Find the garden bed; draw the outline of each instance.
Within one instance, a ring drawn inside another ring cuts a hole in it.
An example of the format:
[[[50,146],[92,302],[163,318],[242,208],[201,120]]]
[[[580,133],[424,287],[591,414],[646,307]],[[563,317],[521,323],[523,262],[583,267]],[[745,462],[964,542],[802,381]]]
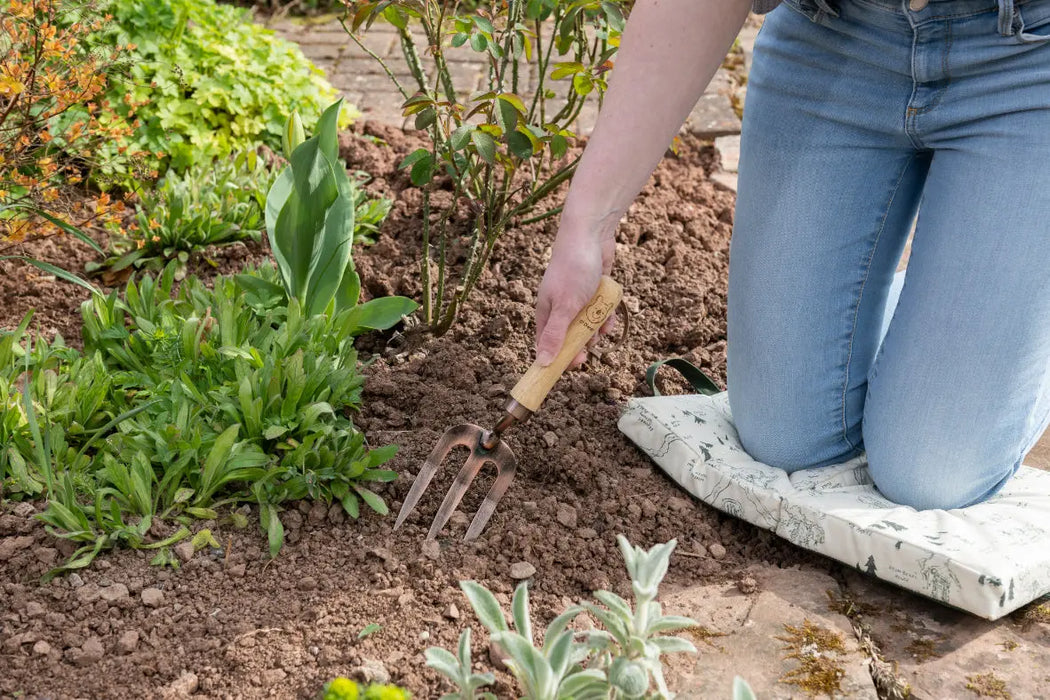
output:
[[[32,516],[43,504],[7,504],[0,518],[0,694],[6,696],[141,698],[193,687],[203,697],[311,697],[331,677],[381,669],[422,699],[448,689],[423,663],[423,649],[435,644],[453,649],[461,627],[474,626],[476,655],[486,660],[484,634],[456,584],[461,579],[479,580],[509,603],[513,563],[529,563],[534,614],[546,619],[596,588],[626,593],[627,579],[614,537],[620,532],[642,546],[679,538],[666,586],[736,579],[751,562],[794,563],[809,557],[754,528],[692,502],[615,429],[626,397],[645,392],[640,379],[650,361],[683,354],[724,380],[726,278],[733,197],[707,180],[718,156],[705,144],[686,139],[679,154],[665,160],[620,227],[615,277],[624,285],[633,320],[623,344],[605,339],[585,369],[565,376],[533,419],[507,437],[518,458],[518,476],[479,541],[464,545],[460,540],[493,475],[484,472],[435,546],[422,539],[463,455],[453,453],[404,529],[393,534],[393,515],[347,522],[340,508],[305,502],[282,513],[287,542],[276,560],[269,559],[265,537],[254,524],[243,530],[208,522],[222,548],[201,550],[176,570],[149,567],[147,553],[126,550],[104,554],[86,570],[41,586],[39,577],[73,549],[48,535]],[[391,465],[402,477],[380,491],[394,510],[441,431],[459,422],[493,423],[509,390],[532,360],[533,300],[557,224],[553,219],[508,231],[457,326],[438,340],[413,330],[361,338],[362,358],[375,360],[367,371],[363,413],[355,419],[374,446],[397,443],[402,449]],[[396,202],[376,244],[355,253],[366,295],[401,294],[418,298],[417,252],[422,196],[395,167],[419,142],[400,131],[368,127],[372,140],[343,137],[342,157],[375,176],[368,188],[394,197]],[[80,289],[40,277],[35,269],[0,267],[0,328],[14,328],[29,307],[38,309],[33,327],[78,345]],[[30,253],[80,270],[91,252],[69,239],[36,243]],[[229,273],[268,254],[263,246],[238,246],[217,254],[218,270]],[[511,696],[509,676],[498,676],[497,696]]]

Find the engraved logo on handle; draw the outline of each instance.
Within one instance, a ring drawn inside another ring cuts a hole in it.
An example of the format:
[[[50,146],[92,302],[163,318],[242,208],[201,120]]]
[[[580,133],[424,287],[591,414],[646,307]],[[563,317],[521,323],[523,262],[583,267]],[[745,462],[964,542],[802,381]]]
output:
[[[585,309],[581,317],[581,322],[590,330],[596,332],[608,317],[613,307],[602,295],[598,295]]]

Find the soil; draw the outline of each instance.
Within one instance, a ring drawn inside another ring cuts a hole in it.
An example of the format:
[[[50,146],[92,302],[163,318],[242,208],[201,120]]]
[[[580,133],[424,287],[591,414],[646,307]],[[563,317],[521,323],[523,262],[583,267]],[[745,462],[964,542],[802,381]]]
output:
[[[463,626],[474,628],[474,656],[488,665],[486,637],[456,583],[466,578],[483,582],[507,606],[523,561],[536,570],[529,579],[534,621],[543,622],[599,587],[631,595],[615,538],[619,532],[643,546],[678,538],[666,586],[738,580],[751,563],[832,565],[690,499],[617,431],[616,422],[628,396],[647,393],[640,381],[649,362],[672,355],[685,355],[720,380],[724,379],[726,272],[734,196],[707,180],[718,158],[708,145],[687,139],[677,155],[666,158],[619,228],[615,276],[625,287],[631,330],[623,344],[602,340],[584,369],[566,374],[532,420],[506,437],[517,457],[518,475],[478,542],[460,541],[494,474],[484,471],[437,543],[423,543],[427,528],[463,456],[454,452],[403,529],[393,533],[393,514],[346,521],[340,509],[305,502],[291,505],[281,514],[288,534],[284,550],[271,562],[257,526],[238,531],[226,522],[209,523],[222,548],[200,551],[175,571],[148,566],[152,553],[123,550],[104,554],[90,568],[42,586],[40,576],[72,549],[49,535],[32,516],[43,504],[5,504],[0,513],[0,697],[95,698],[189,697],[313,697],[324,682],[338,675],[388,677],[426,699],[452,689],[423,664],[423,651],[433,644],[452,649]],[[359,424],[373,445],[396,443],[402,446],[393,466],[403,476],[381,492],[395,510],[441,431],[460,422],[491,423],[498,418],[509,389],[532,361],[533,300],[557,224],[550,220],[508,231],[459,324],[437,340],[415,331],[362,339],[362,356],[371,360]],[[342,157],[376,177],[369,187],[397,198],[377,243],[356,253],[366,293],[419,295],[416,271],[421,195],[395,167],[419,140],[397,130],[367,126],[368,139],[344,137]],[[0,268],[0,327],[13,328],[30,305],[38,310],[36,329],[45,334],[59,331],[75,345],[80,290],[39,277],[33,270]],[[32,252],[75,266],[88,259],[75,242],[63,238]],[[258,246],[219,265],[226,272],[266,253]],[[510,698],[514,691],[508,675],[498,674],[497,696]],[[380,630],[360,636],[371,623]]]

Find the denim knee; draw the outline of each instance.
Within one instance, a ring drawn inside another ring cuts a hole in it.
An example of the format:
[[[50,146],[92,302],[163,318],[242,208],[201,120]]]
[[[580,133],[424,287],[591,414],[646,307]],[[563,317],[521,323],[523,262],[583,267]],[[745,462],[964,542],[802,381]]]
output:
[[[982,502],[997,493],[1017,469],[1020,463],[1016,455],[993,454],[981,444],[980,436],[953,434],[942,426],[896,424],[890,427],[866,411],[864,426],[864,444],[867,453],[869,472],[876,486],[884,496],[895,503],[921,510],[962,508]]]
[[[837,421],[821,416],[818,409],[806,410],[802,404],[809,405],[799,397],[778,405],[767,396],[762,400],[742,396],[729,383],[730,406],[740,442],[749,456],[762,463],[792,473],[796,471],[844,462],[858,454],[860,450],[844,438],[841,427],[841,418]],[[859,443],[860,431],[859,423],[856,427],[856,442]]]

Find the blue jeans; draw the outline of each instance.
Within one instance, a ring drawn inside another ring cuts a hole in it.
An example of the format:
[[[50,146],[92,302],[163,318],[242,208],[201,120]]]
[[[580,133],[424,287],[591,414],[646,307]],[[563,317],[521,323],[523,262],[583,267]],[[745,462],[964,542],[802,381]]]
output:
[[[929,0],[790,0],[769,15],[758,37],[744,115],[737,210],[731,247],[728,310],[728,387],[730,404],[742,443],[754,459],[791,471],[842,462],[866,450],[873,482],[889,500],[920,509],[963,507],[989,498],[1007,482],[1050,421],[1050,0]],[[896,300],[893,276],[918,211],[911,258]]]

